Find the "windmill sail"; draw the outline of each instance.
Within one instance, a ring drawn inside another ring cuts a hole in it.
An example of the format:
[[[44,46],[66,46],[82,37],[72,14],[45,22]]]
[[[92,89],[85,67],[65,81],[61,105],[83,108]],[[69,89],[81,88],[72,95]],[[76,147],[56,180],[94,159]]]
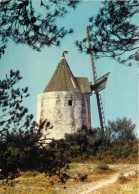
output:
[[[96,91],[94,92],[98,92],[104,89],[105,89],[106,85],[110,72],[106,74],[96,80],[95,84],[91,85],[91,89],[94,90]]]
[[[101,94],[99,94],[99,91],[103,90],[106,86],[107,81],[109,74],[110,73],[108,73],[101,77],[97,79],[96,71],[95,66],[93,59],[93,53],[91,49],[92,48],[91,46],[89,32],[88,26],[86,30],[87,34],[88,44],[90,52],[90,56],[92,65],[93,75],[94,84],[92,85],[90,85],[92,91],[93,90],[94,90],[96,95],[98,107],[99,116],[100,120],[100,124],[102,132],[103,134],[105,129],[106,129],[105,120],[103,107],[102,103]]]

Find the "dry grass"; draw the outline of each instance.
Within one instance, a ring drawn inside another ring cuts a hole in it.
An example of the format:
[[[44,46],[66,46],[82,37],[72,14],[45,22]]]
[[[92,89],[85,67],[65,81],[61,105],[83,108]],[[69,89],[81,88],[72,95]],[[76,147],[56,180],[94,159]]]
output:
[[[111,174],[115,172],[115,170],[110,168],[109,165],[105,164],[98,164],[95,168],[93,172],[93,174],[101,175],[102,174]]]
[[[110,185],[104,187],[95,191],[90,193],[91,194],[110,194],[108,193],[113,194],[137,194],[139,193],[138,190],[139,192],[138,187],[138,176],[137,174],[132,176],[131,176],[125,179],[127,180],[122,183],[119,182],[119,178],[118,178],[117,182],[114,183]]]
[[[17,178],[13,181],[9,182],[9,184],[5,184],[4,181],[0,181],[0,194],[4,193],[7,194],[39,194],[60,194],[81,193],[79,192],[74,192],[76,191],[83,186],[87,184],[91,184],[92,186],[92,183],[103,182],[103,180],[109,179],[112,176],[116,174],[119,169],[124,169],[129,167],[130,165],[121,168],[121,165],[120,167],[115,165],[113,166],[104,165],[84,164],[70,164],[70,168],[67,172],[69,179],[67,179],[66,183],[62,184],[59,180],[57,176],[50,177],[46,176],[45,177],[45,173],[39,173],[35,171],[32,171],[21,173],[21,176]],[[133,190],[137,191],[137,180],[137,175],[129,178],[128,182],[126,182],[120,183],[118,179],[116,183],[115,183],[105,187],[104,186],[102,190],[95,191],[95,194],[117,193],[119,194],[119,190],[121,190],[125,191],[127,185],[128,185],[132,188],[133,186]],[[137,194],[137,192],[136,193],[134,192],[133,194]]]
[[[126,177],[123,173],[120,173],[120,174],[117,180],[118,183],[125,183],[129,181],[130,179]]]
[[[20,175],[20,177],[26,178],[30,177],[34,177],[40,174],[38,171],[33,170],[33,171],[20,172],[21,177]]]

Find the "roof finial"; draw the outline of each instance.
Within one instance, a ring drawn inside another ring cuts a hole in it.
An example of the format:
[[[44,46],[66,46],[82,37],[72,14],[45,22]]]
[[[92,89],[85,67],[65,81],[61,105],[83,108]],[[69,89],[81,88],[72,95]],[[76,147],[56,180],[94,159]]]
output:
[[[68,51],[63,51],[62,56],[63,57],[65,57],[65,54],[68,54]]]

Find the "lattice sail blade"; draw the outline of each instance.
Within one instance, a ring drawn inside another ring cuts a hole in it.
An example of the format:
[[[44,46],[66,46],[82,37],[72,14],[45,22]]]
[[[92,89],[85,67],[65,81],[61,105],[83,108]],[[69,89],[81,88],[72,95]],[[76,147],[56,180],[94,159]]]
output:
[[[95,92],[98,92],[104,89],[105,89],[106,85],[110,72],[108,72],[108,73],[104,75],[96,80],[95,84],[91,85],[91,90],[95,90]]]

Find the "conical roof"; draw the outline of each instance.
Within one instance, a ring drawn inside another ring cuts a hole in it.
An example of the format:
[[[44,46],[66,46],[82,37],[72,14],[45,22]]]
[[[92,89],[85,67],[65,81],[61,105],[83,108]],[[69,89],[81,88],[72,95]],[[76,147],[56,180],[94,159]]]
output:
[[[69,66],[65,58],[64,53],[63,54],[53,75],[51,79],[46,87],[44,91],[45,94],[45,92],[62,91],[68,91],[77,92],[81,92],[77,82],[71,71]]]

